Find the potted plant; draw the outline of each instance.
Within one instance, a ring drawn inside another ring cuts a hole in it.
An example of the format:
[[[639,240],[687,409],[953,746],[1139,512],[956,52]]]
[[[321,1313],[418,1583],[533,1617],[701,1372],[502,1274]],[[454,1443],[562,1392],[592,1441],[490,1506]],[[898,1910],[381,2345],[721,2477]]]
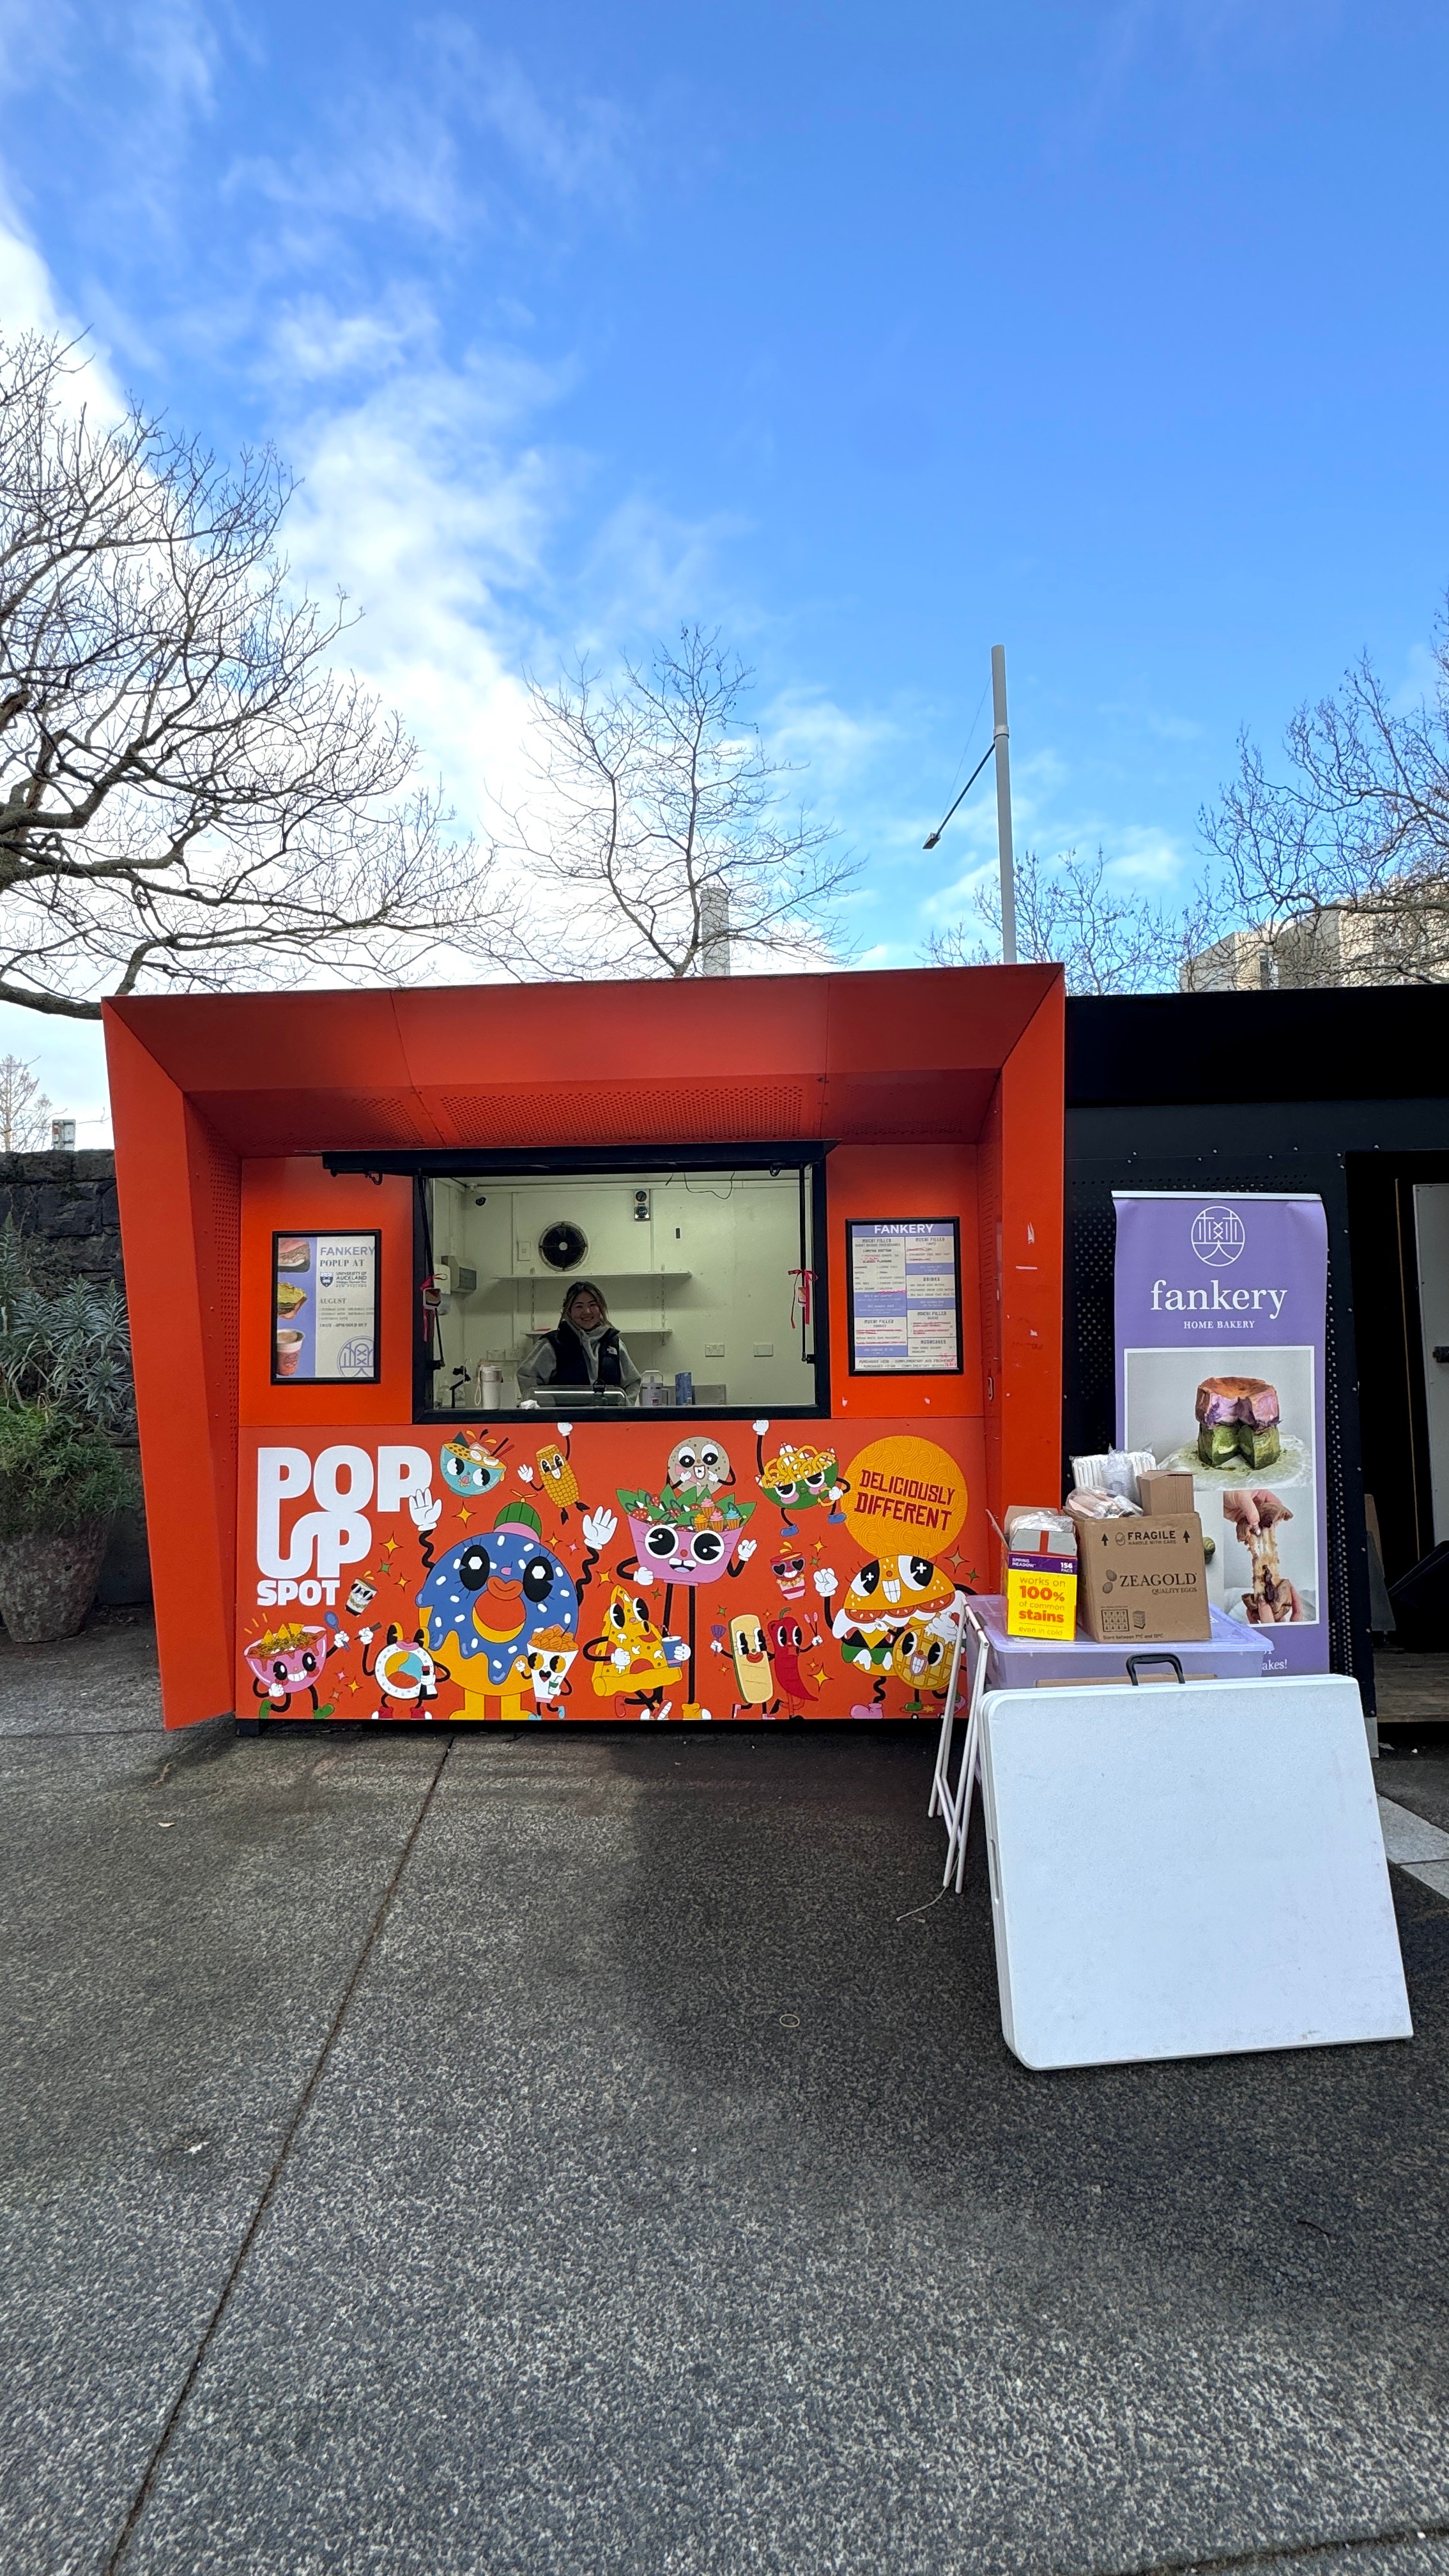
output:
[[[12,1639],[19,1643],[47,1642],[76,1633],[90,1608],[115,1513],[138,1500],[138,1482],[133,1468],[98,1430],[80,1425],[43,1406],[0,1404],[0,1614]]]
[[[139,1476],[123,1446],[135,1438],[128,1324],[124,1297],[114,1284],[74,1280],[55,1292],[34,1276],[27,1244],[9,1221],[0,1230],[0,1615],[13,1639],[30,1644],[74,1634],[91,1606],[114,1515],[140,1502]]]

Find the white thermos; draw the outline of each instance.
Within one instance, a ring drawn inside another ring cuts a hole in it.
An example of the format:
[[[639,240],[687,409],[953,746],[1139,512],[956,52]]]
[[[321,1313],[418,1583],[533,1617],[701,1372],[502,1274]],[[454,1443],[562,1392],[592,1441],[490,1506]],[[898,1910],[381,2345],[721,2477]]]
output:
[[[502,1410],[503,1390],[503,1372],[500,1365],[493,1363],[480,1363],[477,1370],[477,1399],[480,1410],[485,1413],[496,1412]]]

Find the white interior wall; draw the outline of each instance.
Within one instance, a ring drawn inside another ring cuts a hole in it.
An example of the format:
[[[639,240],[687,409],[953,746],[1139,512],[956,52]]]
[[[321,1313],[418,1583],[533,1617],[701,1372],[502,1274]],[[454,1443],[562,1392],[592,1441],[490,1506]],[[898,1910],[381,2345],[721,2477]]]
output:
[[[439,1402],[446,1402],[449,1372],[459,1361],[471,1371],[484,1359],[505,1367],[504,1407],[518,1400],[514,1369],[531,1330],[556,1323],[569,1276],[596,1279],[637,1367],[661,1369],[667,1379],[687,1368],[698,1386],[725,1386],[721,1402],[777,1408],[814,1402],[814,1370],[802,1360],[799,1324],[791,1325],[793,1272],[800,1263],[798,1175],[786,1173],[708,1173],[565,1179],[440,1181],[433,1189],[434,1253],[477,1271],[477,1290],[454,1301],[441,1326],[447,1365],[437,1378]],[[572,1275],[552,1272],[537,1253],[538,1237],[549,1224],[567,1219],[583,1228],[590,1252]],[[634,1218],[634,1192],[650,1192],[648,1221]]]

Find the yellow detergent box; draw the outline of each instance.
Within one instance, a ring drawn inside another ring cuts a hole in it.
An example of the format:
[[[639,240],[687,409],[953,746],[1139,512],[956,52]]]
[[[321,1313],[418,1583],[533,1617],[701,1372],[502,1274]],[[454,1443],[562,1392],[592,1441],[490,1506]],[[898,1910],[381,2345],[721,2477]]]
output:
[[[1007,1556],[1005,1575],[1007,1634],[1014,1638],[1034,1638],[1056,1642],[1075,1638],[1078,1569],[1075,1556],[1012,1553]]]

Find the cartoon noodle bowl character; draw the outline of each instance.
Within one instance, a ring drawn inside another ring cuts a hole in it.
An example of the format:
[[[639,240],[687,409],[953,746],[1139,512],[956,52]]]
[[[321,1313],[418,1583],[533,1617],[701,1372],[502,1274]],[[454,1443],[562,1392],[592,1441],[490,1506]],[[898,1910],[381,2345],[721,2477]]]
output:
[[[677,1443],[669,1455],[666,1472],[669,1487],[686,1500],[706,1499],[722,1487],[732,1485],[734,1480],[729,1457],[722,1443],[712,1437],[693,1436]]]
[[[818,1689],[801,1667],[801,1655],[822,1643],[818,1630],[811,1630],[796,1616],[778,1614],[765,1621],[765,1638],[774,1668],[778,1696],[792,1708],[803,1702],[813,1703],[819,1696]]]
[[[405,1709],[414,1708],[428,1720],[435,1714],[430,1704],[438,1697],[438,1668],[419,1630],[409,1642],[395,1624],[389,1626],[386,1639],[374,1657],[370,1654],[375,1630],[363,1629],[358,1632],[362,1645],[362,1669],[365,1676],[376,1680],[382,1698],[371,1715],[378,1722],[387,1714],[401,1715]],[[393,1710],[385,1710],[382,1699],[395,1704]]]
[[[578,1639],[560,1627],[537,1629],[526,1653],[525,1662],[535,1704],[534,1715],[541,1718],[545,1710],[558,1711],[569,1690],[568,1676],[578,1651]]]
[[[775,1684],[762,1623],[757,1615],[750,1613],[734,1617],[730,1623],[731,1648],[741,1701],[748,1706],[762,1706],[775,1697]]]
[[[266,1701],[272,1715],[285,1715],[290,1709],[293,1696],[305,1690],[315,1715],[319,1704],[315,1678],[326,1659],[332,1639],[329,1629],[292,1623],[267,1632],[244,1650],[244,1658],[253,1676],[253,1697]]]
[[[501,1483],[507,1471],[501,1453],[509,1444],[506,1439],[497,1443],[476,1432],[460,1432],[443,1444],[439,1452],[439,1465],[444,1482],[452,1492],[466,1499],[481,1497],[493,1490]]]
[[[502,1504],[491,1529],[446,1552],[432,1569],[416,1597],[437,1670],[464,1690],[464,1719],[521,1718],[531,1713],[532,1690],[526,1659],[535,1634],[547,1625],[577,1636],[579,1595],[572,1577],[543,1539],[540,1517],[530,1504]]]
[[[569,1506],[579,1504],[580,1495],[576,1477],[565,1450],[556,1444],[538,1449],[536,1454],[538,1467],[544,1489],[549,1493],[560,1512],[561,1519],[567,1521]]]
[[[689,1658],[688,1644],[680,1637],[661,1633],[651,1618],[648,1604],[622,1584],[613,1587],[601,1637],[588,1640],[582,1651],[592,1668],[593,1687],[597,1696],[640,1703],[648,1716],[667,1716],[669,1705],[659,1706],[662,1695]]]
[[[835,1451],[785,1443],[773,1458],[763,1459],[763,1439],[757,1434],[758,1480],[761,1492],[780,1509],[788,1537],[793,1533],[793,1520],[798,1513],[822,1503],[829,1505],[832,1520],[844,1518],[839,1506],[848,1486],[841,1476]]]

